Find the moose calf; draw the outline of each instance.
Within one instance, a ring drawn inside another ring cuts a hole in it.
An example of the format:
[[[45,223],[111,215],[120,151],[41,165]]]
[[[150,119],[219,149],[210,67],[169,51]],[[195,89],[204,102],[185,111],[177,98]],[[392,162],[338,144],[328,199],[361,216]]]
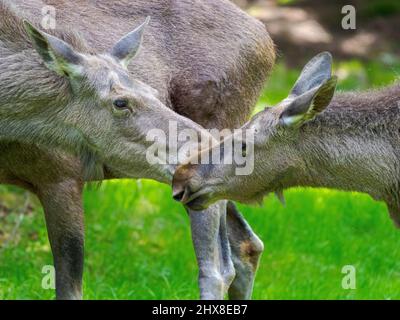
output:
[[[398,83],[384,89],[366,92],[341,93],[334,96],[336,77],[331,75],[331,54],[321,53],[315,57],[306,65],[288,97],[275,107],[266,109],[255,116],[242,129],[254,132],[254,142],[250,145],[245,143],[241,133],[229,139],[242,141],[242,148],[236,152],[243,152],[254,150],[254,171],[249,175],[235,176],[235,165],[219,164],[197,165],[186,164],[177,169],[174,178],[174,197],[193,209],[204,208],[218,199],[231,199],[243,202],[259,201],[266,193],[275,192],[280,198],[284,189],[296,186],[330,188],[367,193],[377,200],[384,201],[395,224],[400,227],[400,142],[400,87]],[[202,152],[206,153],[219,152],[220,145]]]

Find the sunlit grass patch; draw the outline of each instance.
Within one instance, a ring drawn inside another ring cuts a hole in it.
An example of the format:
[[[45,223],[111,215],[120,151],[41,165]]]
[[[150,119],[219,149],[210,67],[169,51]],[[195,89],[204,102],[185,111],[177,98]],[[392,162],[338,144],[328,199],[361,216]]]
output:
[[[253,295],[257,299],[351,299],[400,298],[400,238],[398,230],[394,228],[383,203],[376,202],[366,195],[325,190],[294,189],[285,192],[287,203],[285,208],[271,195],[265,199],[263,206],[257,207],[240,206],[246,218],[265,243],[266,249],[261,262]],[[84,282],[85,299],[189,299],[198,297],[196,264],[191,242],[188,217],[182,207],[170,199],[170,187],[150,181],[105,182],[99,189],[88,189],[85,193],[86,225],[86,258]],[[19,242],[0,253],[0,298],[8,299],[21,298],[50,298],[54,296],[54,291],[41,289],[42,265],[51,264],[51,256],[46,237],[41,209],[35,207],[35,213],[21,223]],[[354,265],[357,271],[357,290],[344,290],[341,286],[343,265]],[[39,235],[31,240],[28,235],[34,231]]]

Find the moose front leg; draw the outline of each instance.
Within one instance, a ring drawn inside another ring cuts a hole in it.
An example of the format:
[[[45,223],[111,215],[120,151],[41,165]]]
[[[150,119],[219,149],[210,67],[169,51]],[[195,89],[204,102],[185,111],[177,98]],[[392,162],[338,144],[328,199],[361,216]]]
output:
[[[192,237],[199,268],[199,277],[200,299],[206,299],[219,300],[223,299],[234,277],[235,273],[232,261],[229,243],[226,230],[226,201],[222,201],[203,211],[194,211],[188,210],[191,222]]]
[[[56,278],[56,299],[82,299],[82,282],[84,251],[84,231],[83,222],[82,193],[83,183],[73,180],[69,180],[45,186],[41,186],[37,193],[44,209],[49,240],[52,249]]]
[[[250,299],[252,294],[255,277],[261,255],[264,249],[263,243],[253,231],[237,209],[234,203],[228,201],[227,210],[227,224],[228,236],[232,254],[232,260],[234,264],[236,275],[229,289],[229,298],[235,300],[239,299],[241,300]]]

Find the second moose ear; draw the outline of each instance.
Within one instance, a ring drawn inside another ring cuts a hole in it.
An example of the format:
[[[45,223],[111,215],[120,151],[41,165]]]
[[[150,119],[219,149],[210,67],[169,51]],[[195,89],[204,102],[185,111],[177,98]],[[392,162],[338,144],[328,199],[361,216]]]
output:
[[[145,28],[148,24],[150,20],[150,17],[147,17],[144,23],[120,39],[112,49],[110,53],[116,59],[125,67],[127,67],[130,61],[135,57],[139,50],[142,41]]]
[[[284,100],[285,107],[280,116],[280,122],[286,126],[298,126],[307,121],[313,119],[316,115],[324,110],[329,104],[334,94],[337,82],[337,77],[331,75],[332,56],[326,52],[324,52],[313,58],[304,68],[300,76],[287,99]]]
[[[71,76],[79,74],[81,70],[80,66],[82,62],[82,56],[78,53],[68,44],[62,40],[37,29],[25,19],[24,26],[28,35],[32,41],[34,47],[43,60],[45,64],[50,70],[54,71],[60,75],[67,76]]]

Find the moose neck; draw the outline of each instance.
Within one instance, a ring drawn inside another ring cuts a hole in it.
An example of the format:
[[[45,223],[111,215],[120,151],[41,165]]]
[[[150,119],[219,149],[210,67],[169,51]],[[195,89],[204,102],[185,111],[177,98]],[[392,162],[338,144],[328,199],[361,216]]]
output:
[[[398,84],[382,90],[363,93],[337,94],[327,109],[314,120],[304,125],[300,130],[295,146],[298,151],[299,165],[287,180],[287,184],[301,186],[324,187],[342,190],[365,192],[377,199],[381,199],[399,191],[400,145],[400,85]]]

